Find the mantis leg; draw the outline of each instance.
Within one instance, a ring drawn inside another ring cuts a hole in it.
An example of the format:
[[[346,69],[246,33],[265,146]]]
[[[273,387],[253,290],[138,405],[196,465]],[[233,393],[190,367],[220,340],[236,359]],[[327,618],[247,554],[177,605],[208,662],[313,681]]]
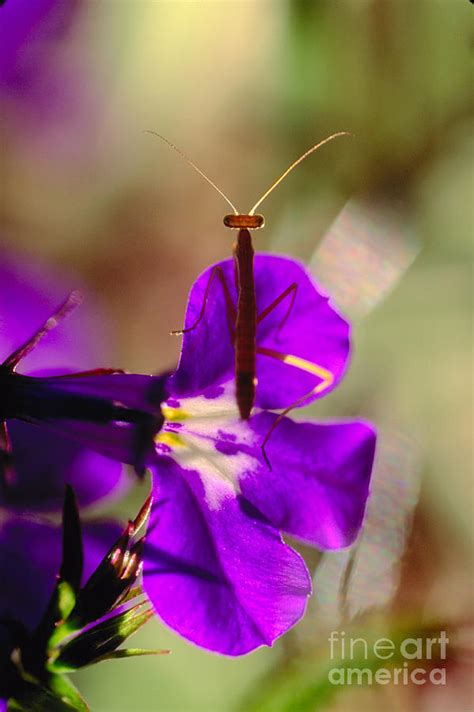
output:
[[[212,270],[206,287],[200,312],[198,317],[192,326],[180,330],[172,331],[171,334],[176,335],[181,335],[189,332],[195,329],[201,321],[204,316],[210,292],[211,287],[215,277],[217,276],[223,291],[226,306],[227,320],[232,341],[234,341],[235,333],[236,313],[236,309],[234,304],[223,272],[221,266],[215,266]]]
[[[291,300],[287,312],[280,323],[277,329],[277,335],[285,324],[293,308],[296,297],[298,286],[296,283],[292,283],[268,306],[257,316],[257,325],[280,304],[285,299],[291,294]]]
[[[304,371],[321,379],[321,382],[311,390],[296,400],[280,413],[272,425],[265,437],[261,446],[263,456],[270,471],[271,467],[265,448],[271,435],[277,426],[288,413],[311,396],[322,392],[331,386],[334,381],[334,374],[330,371],[319,365],[302,358],[289,354],[285,354],[269,349],[262,347],[257,347],[257,353],[263,355],[270,357]]]

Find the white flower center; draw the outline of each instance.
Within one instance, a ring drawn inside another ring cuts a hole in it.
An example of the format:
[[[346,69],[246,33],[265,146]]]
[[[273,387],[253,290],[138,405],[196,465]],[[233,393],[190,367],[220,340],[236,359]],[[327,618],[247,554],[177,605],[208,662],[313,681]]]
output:
[[[158,455],[168,454],[184,469],[198,472],[204,487],[206,500],[210,509],[219,509],[223,500],[237,495],[240,491],[239,480],[245,473],[259,466],[259,459],[255,455],[255,449],[260,447],[259,437],[250,429],[247,422],[240,419],[233,392],[233,384],[228,384],[218,398],[208,398],[201,396],[168,401],[161,408],[166,421],[155,441]]]

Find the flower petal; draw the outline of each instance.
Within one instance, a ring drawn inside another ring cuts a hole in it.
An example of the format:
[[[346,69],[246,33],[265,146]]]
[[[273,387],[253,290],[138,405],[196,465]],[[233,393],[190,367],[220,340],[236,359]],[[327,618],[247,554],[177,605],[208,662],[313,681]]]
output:
[[[54,586],[61,559],[61,528],[39,523],[20,517],[13,517],[0,526],[0,580],[2,584],[0,588],[0,619],[12,619],[22,623],[31,630],[37,625],[44,611]],[[118,536],[121,529],[115,522],[86,524],[83,529],[85,561],[84,579],[89,576]]]
[[[121,463],[105,457],[73,441],[34,425],[13,420],[9,424],[9,433],[12,445],[15,479],[0,495],[0,501],[3,505],[17,509],[52,510],[60,510],[64,497],[64,489],[67,482],[72,485],[81,507],[94,503],[115,492],[123,492],[129,482]]]
[[[75,375],[45,378],[36,378],[10,374],[6,376],[7,408],[6,417],[22,419],[80,443],[106,457],[134,465],[141,471],[148,455],[153,449],[153,437],[162,425],[163,419],[159,408],[164,396],[164,386],[167,376],[155,377],[120,373],[101,375]],[[31,453],[31,448],[17,438],[16,449]],[[61,472],[61,464],[58,457],[58,472]],[[64,461],[62,467],[67,469],[68,462]],[[44,448],[40,440],[39,449]],[[13,453],[15,459],[15,443]]]
[[[81,286],[76,275],[59,273],[41,261],[37,256],[33,257],[0,246],[1,251],[0,272],[0,362],[35,333],[56,310],[72,290]],[[80,369],[97,367],[103,364],[107,356],[108,331],[92,299],[88,297],[81,306],[72,313],[56,329],[52,330],[36,349],[29,354],[21,364],[21,371],[26,373],[41,369]]]
[[[2,50],[0,57],[0,88],[4,89],[4,85],[9,88],[18,90],[29,86],[39,70],[38,64],[44,70],[48,67],[50,72],[52,67],[46,64],[47,54],[53,43],[67,31],[77,6],[73,1],[58,4],[55,0],[36,0],[36,2],[20,2],[8,3],[2,10],[1,38]]]
[[[279,534],[265,523],[242,497],[236,497],[225,483],[221,487],[219,506],[209,501],[200,476],[208,477],[209,473],[181,467],[169,458],[161,457],[157,459],[154,489],[156,498],[145,549],[144,587],[159,616],[181,635],[196,644],[217,652],[232,655],[242,655],[262,645],[270,645],[302,617],[311,588],[309,576],[303,559],[283,542]]]
[[[66,419],[56,419],[35,424],[41,431],[56,434],[62,439],[69,439],[84,446],[105,457],[123,463],[133,465],[139,472],[146,466],[148,461],[153,454],[153,448],[152,433],[147,430],[142,433],[133,425],[118,422],[102,423],[89,423]]]
[[[284,257],[256,254],[254,265],[255,286],[258,312],[262,314],[292,283],[297,285],[294,303],[290,311],[291,294],[266,316],[257,327],[257,347],[300,359],[299,367],[267,355],[257,355],[257,385],[256,405],[265,408],[286,408],[309,393],[305,403],[328,392],[337,385],[345,370],[349,355],[349,325],[330,304],[327,297],[321,293],[301,263]],[[197,394],[212,386],[219,385],[233,377],[235,356],[229,329],[229,322],[224,295],[217,278],[211,288],[204,317],[197,327],[183,336],[183,344],[178,370],[170,380],[170,393],[177,396]],[[197,280],[191,289],[184,326],[188,328],[195,323],[201,310],[205,292],[213,267],[209,267]],[[232,259],[219,263],[235,305],[237,296],[234,280],[234,264]],[[324,381],[320,374],[326,370],[331,376],[321,393],[310,393]]]
[[[242,494],[277,529],[286,532],[322,549],[338,548],[350,545],[357,535],[364,515],[374,457],[376,435],[370,424],[356,421],[323,424],[296,422],[286,417],[271,430],[278,416],[270,413],[257,413],[246,421],[240,420],[228,383],[221,388],[222,393],[206,397],[185,398],[176,403],[176,412],[184,418],[177,433],[170,432],[176,425],[167,422],[157,440],[157,452],[171,446],[174,458],[185,468],[191,463],[203,462],[202,477],[208,502],[217,506],[226,494],[225,483],[230,492]],[[265,450],[271,466],[271,471],[263,459],[262,445],[270,433]]]
[[[362,422],[351,422],[328,424],[319,424],[296,422],[284,417],[271,434],[266,447],[266,453],[271,465],[271,471],[265,466],[246,473],[239,483],[243,495],[266,516],[275,527],[322,549],[331,549],[349,546],[357,536],[362,523],[369,491],[369,484],[374,458],[376,437],[372,427]],[[252,417],[247,423],[258,438],[262,443],[275,419],[275,415],[262,413]]]
[[[301,263],[281,257],[269,256],[257,256],[255,263],[257,302],[260,312],[285,288],[294,282],[298,286],[294,304],[283,327],[279,328],[288,312],[288,300],[282,303],[263,320],[257,329],[257,342],[258,346],[302,359],[320,367],[332,375],[332,381],[321,393],[312,395],[305,403],[326,394],[336,386],[342,377],[348,362],[350,346],[349,338],[350,330],[349,324],[341,317],[313,281],[309,273]],[[320,377],[296,367],[260,354],[257,358],[257,375],[258,381],[256,405],[265,408],[285,408],[317,387],[323,381]]]
[[[169,375],[155,376],[120,373],[98,374],[83,374],[79,373],[70,375],[47,378],[41,378],[41,383],[61,392],[84,397],[106,399],[117,403],[126,407],[154,414],[159,410],[161,403],[165,397],[165,386]]]
[[[229,330],[225,300],[221,286],[215,278],[207,301],[205,315],[196,328],[184,334],[178,368],[169,381],[170,393],[177,396],[188,396],[202,393],[206,389],[230,380],[234,373],[235,352]],[[212,271],[217,265],[212,265],[200,275],[191,287],[185,317],[184,327],[189,328],[197,321],[203,304],[205,292]],[[217,264],[222,270],[234,304],[236,303],[237,296],[234,283],[233,260],[226,260]]]
[[[28,423],[10,420],[9,424],[17,481],[0,500],[18,509],[36,506],[40,509],[60,508],[62,502],[65,480],[75,485],[80,505],[89,504],[104,497],[125,483],[122,469],[118,463],[104,458],[108,453],[99,449],[99,454],[64,439]],[[153,378],[145,376],[131,376],[123,374],[51,377],[51,373],[94,366],[102,362],[106,355],[107,332],[91,300],[87,298],[80,308],[76,309],[42,340],[40,344],[21,363],[21,371],[42,370],[48,365],[48,378],[32,379],[31,383],[40,386],[39,392],[34,391],[32,401],[40,411],[51,389],[61,387],[62,394],[87,398],[101,398],[124,403],[127,407],[152,411]],[[37,258],[2,247],[2,258],[0,264],[0,339],[1,361],[31,337],[56,310],[73,286],[77,287],[77,277],[56,272]],[[132,430],[130,426],[127,433],[119,432],[121,442],[124,435],[128,446],[121,445],[119,449],[126,452],[129,461],[134,461],[131,451]],[[65,428],[80,441],[80,433],[76,432],[76,423],[69,423]],[[8,383],[2,381],[2,402],[8,401]],[[7,381],[11,381],[13,389],[22,376],[7,374]],[[48,410],[58,413],[58,399]],[[95,439],[103,439],[103,433],[98,433]]]

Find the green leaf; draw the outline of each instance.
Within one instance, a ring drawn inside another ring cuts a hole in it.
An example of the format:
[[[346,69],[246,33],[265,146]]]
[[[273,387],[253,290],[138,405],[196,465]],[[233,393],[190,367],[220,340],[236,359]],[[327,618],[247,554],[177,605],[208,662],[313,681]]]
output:
[[[105,620],[79,634],[61,648],[56,659],[49,664],[49,669],[53,672],[69,672],[90,664],[117,648],[129,637],[148,621],[153,615],[153,611],[149,608],[143,608],[148,604],[142,603],[120,614]]]
[[[123,605],[128,602],[136,598],[145,596],[143,589],[139,586],[135,586],[128,591],[125,595],[118,600],[118,605]]]
[[[79,593],[75,607],[71,614],[69,621],[75,624],[76,629],[86,626],[109,612],[119,598],[124,595],[135,581],[140,562],[136,556],[134,560],[136,570],[131,577],[123,576],[130,554],[129,547],[131,537],[133,533],[133,522],[129,522],[123,533],[113,545],[89,578],[84,587]]]
[[[150,495],[145,501],[134,520],[129,521],[122,534],[113,545],[92,574],[77,596],[76,604],[69,617],[69,623],[76,629],[82,628],[97,620],[111,611],[117,603],[128,597],[129,590],[134,587],[140,574],[144,542],[143,538],[135,540],[136,534],[143,526],[150,513],[152,499]]]
[[[71,710],[77,710],[83,712],[89,709],[85,706],[79,707],[64,700],[59,697],[53,692],[45,687],[28,683],[24,683],[19,692],[15,697],[8,700],[8,710],[20,710],[23,712],[71,712]]]
[[[108,660],[120,659],[139,656],[154,655],[165,655],[170,653],[170,650],[162,649],[149,650],[145,649],[140,649],[128,648],[126,649],[121,649],[113,651],[95,659],[93,663],[96,663]]]
[[[81,712],[89,712],[89,707],[75,686],[67,677],[60,675],[52,675],[49,681],[49,687],[61,700],[69,704],[75,709]]]
[[[35,675],[41,676],[41,670],[44,666],[47,655],[46,650],[51,648],[66,635],[71,632],[71,628],[66,628],[58,624],[70,615],[76,603],[76,596],[79,591],[83,566],[83,556],[82,535],[77,504],[74,492],[68,484],[66,489],[63,507],[62,538],[62,560],[57,583],[54,589],[45,612],[30,642],[29,651],[25,651],[25,662]]]
[[[60,580],[68,583],[73,591],[77,593],[80,587],[83,569],[83,550],[81,526],[76,498],[73,489],[67,484],[63,508],[62,554],[62,561],[60,571]]]
[[[68,581],[60,581],[58,584],[58,591],[57,604],[58,610],[63,620],[67,618],[73,609],[76,601],[76,593]]]

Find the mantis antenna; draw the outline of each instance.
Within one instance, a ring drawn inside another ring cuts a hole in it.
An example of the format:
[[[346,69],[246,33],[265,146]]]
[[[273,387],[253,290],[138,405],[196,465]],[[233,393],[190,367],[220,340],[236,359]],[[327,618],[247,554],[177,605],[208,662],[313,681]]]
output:
[[[351,133],[343,131],[332,134],[309,149],[289,166],[284,172],[268,189],[251,209],[248,214],[250,215],[254,215],[255,211],[276,187],[285,179],[288,174],[306,158],[327,143],[336,138],[342,136],[354,136]]]
[[[145,130],[144,132],[155,136],[163,141],[174,150],[203,178],[225,199],[232,209],[235,215],[239,215],[239,212],[230,200],[225,194],[203,171],[181,150],[177,146],[160,134],[151,130]]]

